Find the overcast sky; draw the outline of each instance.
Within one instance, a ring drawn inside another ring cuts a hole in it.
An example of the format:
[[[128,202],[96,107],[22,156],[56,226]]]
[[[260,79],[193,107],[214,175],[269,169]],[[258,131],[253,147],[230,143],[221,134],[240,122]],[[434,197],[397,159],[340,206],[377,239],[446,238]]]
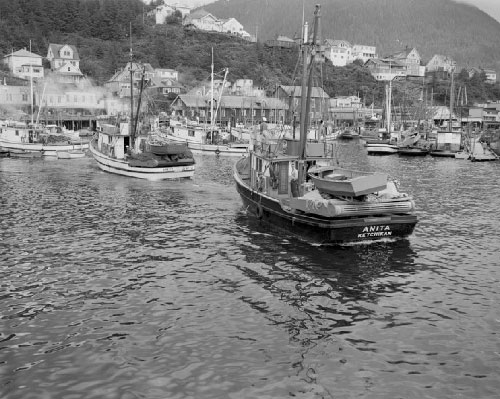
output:
[[[461,2],[466,3],[477,6],[479,8],[487,13],[491,16],[496,19],[500,22],[500,0],[460,0]]]
[[[500,22],[500,0],[454,0],[460,2],[471,4],[476,6],[487,13],[491,16],[496,19]],[[173,3],[177,3],[185,5],[192,7],[197,7],[209,3],[216,1],[214,0],[177,0],[173,1],[171,0],[167,0],[167,4],[171,1]],[[311,0],[303,0],[306,2]]]

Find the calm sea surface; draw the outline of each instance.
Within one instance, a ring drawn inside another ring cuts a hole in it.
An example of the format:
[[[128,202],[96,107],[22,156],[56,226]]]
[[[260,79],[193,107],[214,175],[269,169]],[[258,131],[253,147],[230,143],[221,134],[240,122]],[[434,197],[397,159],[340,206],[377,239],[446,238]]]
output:
[[[350,246],[315,246],[262,226],[245,214],[231,178],[235,158],[198,157],[195,179],[176,182],[150,182],[101,173],[91,158],[72,160],[50,160],[0,159],[0,398],[128,399],[223,398],[497,398],[500,386],[500,162],[480,163],[451,159],[366,156],[363,147],[355,142],[339,146],[340,164],[364,170],[383,170],[400,181],[401,189],[415,197],[420,221],[409,240]]]

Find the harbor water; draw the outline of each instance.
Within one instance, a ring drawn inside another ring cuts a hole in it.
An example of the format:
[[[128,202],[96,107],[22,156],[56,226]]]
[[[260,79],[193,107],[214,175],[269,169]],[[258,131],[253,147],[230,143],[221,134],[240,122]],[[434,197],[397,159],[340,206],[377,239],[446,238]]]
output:
[[[198,156],[195,176],[192,180],[151,182],[102,173],[91,158],[68,160],[0,158],[0,399],[132,399],[235,398],[497,398],[500,391],[500,162],[480,163],[446,158],[383,156],[368,156],[359,141],[339,144],[337,156],[341,165],[362,170],[383,171],[400,181],[400,189],[414,197],[420,222],[409,239],[343,246],[319,246],[262,225],[246,214],[232,180],[234,157]]]

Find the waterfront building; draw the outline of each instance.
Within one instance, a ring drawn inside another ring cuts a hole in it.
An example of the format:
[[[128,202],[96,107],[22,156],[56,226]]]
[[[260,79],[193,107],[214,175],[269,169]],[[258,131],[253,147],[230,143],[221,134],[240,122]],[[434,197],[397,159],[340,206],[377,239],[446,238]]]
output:
[[[188,95],[180,94],[173,102],[171,106],[175,117],[184,118],[202,123],[210,123],[211,119],[211,112],[213,109],[216,122],[218,125],[225,126],[229,125],[234,127],[236,124],[251,125],[257,124],[262,121],[266,120],[272,123],[284,123],[287,109],[287,104],[277,98],[267,97],[238,96],[228,95],[222,95],[219,101],[219,97],[214,97],[214,104],[212,109],[210,95]]]

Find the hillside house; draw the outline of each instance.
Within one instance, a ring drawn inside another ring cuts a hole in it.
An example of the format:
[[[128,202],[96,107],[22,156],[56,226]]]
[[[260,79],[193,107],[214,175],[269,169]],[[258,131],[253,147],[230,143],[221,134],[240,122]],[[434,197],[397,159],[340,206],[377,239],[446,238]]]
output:
[[[176,94],[180,94],[183,87],[177,80],[166,78],[160,78],[155,76],[148,82],[147,92],[152,94],[161,95],[167,95],[171,93]]]
[[[58,44],[50,43],[46,59],[50,62],[50,68],[59,83],[78,83],[82,81],[84,77],[79,68],[80,61],[77,49],[75,46],[66,44]]]
[[[155,68],[154,71],[154,77],[156,78],[165,79],[169,79],[173,80],[178,81],[178,78],[179,74],[177,70],[164,68]]]
[[[125,67],[114,74],[104,85],[112,95],[120,97],[130,97],[131,93],[131,79],[133,86],[133,95],[135,96],[139,94],[140,87],[142,78],[144,73],[144,87],[155,77],[155,71],[149,63],[140,64],[134,62],[132,63],[128,62]],[[132,80],[131,77],[131,69],[132,71]]]
[[[353,61],[358,59],[364,62],[368,61],[366,60],[377,58],[376,50],[376,46],[371,46],[356,44],[355,43],[352,47],[352,51],[351,58]]]
[[[477,74],[478,75],[482,75],[480,74],[484,73],[486,77],[486,83],[490,83],[492,84],[496,83],[497,78],[496,73],[496,71],[490,69],[486,69],[474,67],[470,68],[468,68],[467,71],[469,75],[469,77],[472,77]]]
[[[406,66],[407,70],[407,76],[418,76],[423,77],[425,74],[425,67],[421,66],[421,58],[418,52],[415,48],[410,48],[406,47],[405,50],[397,52],[388,56],[384,58],[396,61]]]
[[[326,39],[324,42],[324,56],[331,61],[333,65],[338,66],[345,66],[350,63],[352,63],[352,45],[348,41],[342,40],[337,40]]]
[[[425,68],[426,73],[431,72],[438,72],[443,71],[449,73],[455,70],[456,66],[456,61],[455,61],[449,57],[443,55],[435,54],[426,65]]]
[[[393,78],[403,77],[403,78],[407,76],[407,69],[406,65],[394,60],[390,59],[369,59],[364,66],[368,68],[371,74],[376,80],[381,81],[387,81],[395,79]]]
[[[340,97],[330,98],[329,102],[329,106],[331,107],[340,108],[349,108],[360,109],[362,106],[361,99],[357,96],[338,96]]]
[[[43,79],[44,77],[44,69],[42,63],[42,57],[24,49],[22,49],[15,52],[13,52],[3,57],[3,63],[8,66],[11,73],[15,76],[24,79],[29,79],[33,78],[34,80]]]
[[[152,11],[147,15],[154,16],[156,24],[164,24],[167,18],[172,15],[177,11],[179,11],[183,18],[190,14],[192,8],[179,4],[167,4],[165,3],[158,6]]]
[[[275,39],[271,39],[266,41],[265,44],[270,47],[290,48],[294,48],[298,46],[298,44],[295,40],[285,36],[281,35],[277,35]]]

